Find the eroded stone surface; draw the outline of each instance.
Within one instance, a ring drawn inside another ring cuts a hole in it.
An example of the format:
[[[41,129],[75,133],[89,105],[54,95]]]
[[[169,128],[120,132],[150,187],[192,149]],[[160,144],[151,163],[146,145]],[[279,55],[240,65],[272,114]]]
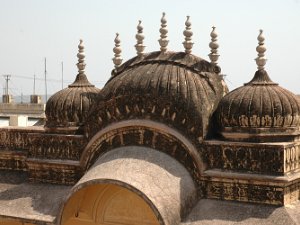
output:
[[[86,174],[82,178],[73,190],[73,192],[84,186],[95,183],[115,183],[124,186],[142,196],[150,205],[162,218],[166,225],[174,225],[179,224],[181,220],[192,207],[196,200],[196,187],[188,171],[177,161],[164,153],[149,148],[133,146],[129,146],[116,149],[104,154]]]
[[[231,225],[235,224],[244,225],[292,225],[300,224],[300,217],[299,213],[300,207],[300,203],[298,202],[292,205],[289,205],[285,207],[275,207],[264,205],[245,204],[241,203],[224,201],[201,199],[189,215],[181,225]]]
[[[26,174],[22,172],[14,172],[0,171],[0,222],[2,217],[11,218],[19,218],[25,221],[29,221],[53,223],[54,222],[59,211],[59,208],[64,197],[68,193],[71,188],[70,186],[56,185],[43,184],[35,183],[28,183]]]

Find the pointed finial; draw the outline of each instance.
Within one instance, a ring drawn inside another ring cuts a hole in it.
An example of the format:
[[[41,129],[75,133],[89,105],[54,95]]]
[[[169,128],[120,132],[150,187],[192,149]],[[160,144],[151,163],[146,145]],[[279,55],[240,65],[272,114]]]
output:
[[[210,50],[211,48],[211,53],[208,55],[210,59],[212,64],[215,65],[217,65],[217,61],[219,57],[218,51],[219,45],[217,42],[217,36],[218,36],[215,30],[216,27],[214,25],[212,28],[212,32],[210,34],[211,38],[211,42],[209,44]]]
[[[167,46],[169,42],[170,41],[166,39],[167,37],[167,35],[168,31],[166,27],[167,27],[167,21],[165,17],[165,12],[163,12],[161,20],[161,27],[159,31],[160,31],[160,39],[158,41],[160,45],[160,49],[162,53],[163,53],[167,51]]]
[[[265,56],[264,52],[265,54],[266,49],[264,45],[264,41],[265,39],[263,35],[263,30],[258,31],[260,32],[257,38],[258,42],[258,47],[257,45],[256,50],[258,53],[258,57],[255,59],[256,61],[257,66],[258,70],[264,70],[264,67],[266,63],[267,59],[263,56]]]
[[[190,16],[187,16],[187,19],[185,23],[186,28],[183,33],[185,37],[185,41],[183,43],[184,49],[185,47],[185,52],[188,54],[190,54],[192,50],[193,45],[194,43],[192,42],[192,38],[191,38],[193,34],[193,32],[191,30],[191,22],[189,20]]]
[[[139,20],[139,23],[137,27],[137,31],[138,31],[136,35],[137,44],[135,46],[137,53],[138,56],[141,57],[142,57],[144,53],[143,52],[145,48],[144,44],[143,46],[143,41],[145,37],[143,34],[143,28],[141,24],[141,20]]]
[[[94,87],[88,80],[85,73],[85,67],[86,65],[84,60],[85,58],[84,48],[83,41],[81,38],[78,47],[78,52],[77,56],[78,60],[78,63],[76,64],[78,68],[78,73],[76,77],[74,82],[71,84],[67,86],[69,87]]]
[[[116,36],[114,40],[115,44],[115,47],[113,49],[114,54],[114,58],[112,59],[116,69],[119,67],[122,62],[123,58],[122,60],[121,55],[122,50],[120,46],[121,41],[120,41],[119,37],[119,33],[116,33]]]
[[[85,72],[85,67],[86,65],[84,61],[85,56],[84,49],[83,41],[84,40],[80,39],[80,42],[78,46],[78,55],[77,53],[78,63],[76,64],[77,66],[79,75],[80,74],[84,74]]]

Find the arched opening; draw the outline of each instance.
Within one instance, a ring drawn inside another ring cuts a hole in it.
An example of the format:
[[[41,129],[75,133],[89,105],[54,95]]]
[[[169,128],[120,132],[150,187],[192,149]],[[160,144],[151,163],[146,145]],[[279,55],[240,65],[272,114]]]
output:
[[[142,225],[158,225],[160,224],[152,210],[143,198],[131,191],[125,188],[115,184],[94,184],[83,188],[73,194],[66,203],[63,210],[61,221],[61,225]]]

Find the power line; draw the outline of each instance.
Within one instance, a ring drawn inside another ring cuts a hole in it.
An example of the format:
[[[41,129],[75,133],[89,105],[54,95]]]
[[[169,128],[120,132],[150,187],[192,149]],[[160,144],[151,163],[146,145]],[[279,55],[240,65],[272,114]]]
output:
[[[13,78],[19,78],[31,80],[34,80],[34,78],[30,76],[18,75],[12,75]],[[62,80],[58,79],[49,79],[48,77],[51,76],[51,73],[50,75],[47,73],[48,76],[47,79],[47,83],[51,82],[55,82],[60,83],[62,82]],[[108,81],[91,81],[91,83],[96,84],[103,84],[107,82]],[[65,84],[67,83],[68,84],[72,83],[75,80],[63,80],[64,85]],[[36,76],[35,79],[37,81],[44,81],[44,78],[43,78]]]

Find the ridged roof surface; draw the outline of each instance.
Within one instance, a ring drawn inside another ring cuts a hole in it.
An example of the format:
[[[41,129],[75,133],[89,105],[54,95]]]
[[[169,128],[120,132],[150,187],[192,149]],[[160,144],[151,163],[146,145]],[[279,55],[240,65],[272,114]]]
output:
[[[59,127],[78,126],[83,124],[86,118],[88,112],[96,96],[96,94],[100,92],[100,89],[97,88],[89,82],[85,74],[78,74],[74,82],[64,89],[58,92],[51,96],[47,102],[46,107],[46,127]]]
[[[213,110],[214,110],[223,94],[224,87],[222,84],[222,77],[216,73],[220,73],[220,68],[196,56],[182,52],[168,52],[164,53],[158,52],[153,52],[144,55],[144,57],[136,57],[128,61],[112,73],[112,77],[101,91],[102,99],[97,105],[92,114],[96,114],[101,117],[103,123],[109,123],[106,119],[106,113],[100,113],[104,112],[105,102],[114,99],[117,101],[122,98],[118,104],[119,111],[122,111],[122,107],[138,104],[143,107],[142,111],[144,115],[154,115],[153,111],[168,120],[174,124],[178,119],[178,124],[191,122],[190,126],[196,128],[199,136],[202,136],[203,132],[202,128],[207,129],[208,121]],[[167,117],[164,112],[168,106],[170,108],[167,114],[176,115],[176,119]],[[139,117],[138,113],[133,117]],[[157,114],[156,119],[160,120]]]
[[[299,129],[300,121],[300,105],[299,98],[291,92],[281,87],[270,79],[267,72],[264,70],[258,70],[251,81],[243,86],[236,89],[224,96],[219,105],[217,112],[217,116],[218,122],[221,127],[221,131],[227,128],[252,128],[250,129],[238,130],[241,131],[259,133],[258,128],[271,128],[272,132],[283,131],[288,128],[289,131],[294,131]],[[271,130],[261,129],[264,133],[271,132]]]

